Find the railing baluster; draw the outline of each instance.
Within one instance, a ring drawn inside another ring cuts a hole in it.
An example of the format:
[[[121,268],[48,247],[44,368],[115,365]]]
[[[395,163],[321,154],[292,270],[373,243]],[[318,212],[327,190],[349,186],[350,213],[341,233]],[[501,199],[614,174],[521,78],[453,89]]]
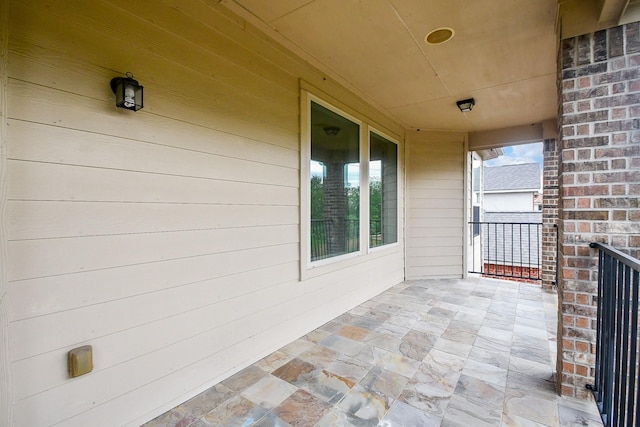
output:
[[[541,244],[542,223],[521,223],[469,222],[471,231],[477,226],[480,233],[480,245],[481,254],[479,264],[482,266],[478,269],[473,261],[469,273],[478,273],[486,276],[512,278],[525,281],[535,281],[540,282],[542,278],[542,263]],[[471,239],[472,260],[475,261],[476,255],[475,238]]]
[[[515,243],[514,239],[515,237],[514,228],[514,224],[511,224],[510,230],[511,236],[511,260],[514,260],[514,251]],[[511,273],[514,277],[516,274],[515,269],[515,265],[512,265],[511,269]],[[520,273],[522,276],[522,267],[520,267]],[[506,266],[506,257],[504,261],[505,263]],[[521,226],[519,228],[521,231]],[[520,230],[520,234],[521,236],[521,232]],[[522,250],[519,251],[522,252]]]
[[[481,234],[480,238],[482,242],[481,253],[480,257],[481,257],[480,265],[481,264],[482,265],[480,273],[484,274],[485,270],[484,256],[483,255],[485,252],[484,247],[485,249],[485,243],[487,246],[487,251],[486,251],[489,256],[487,259],[487,269],[491,270],[490,269],[489,264],[490,266],[490,257],[488,248],[488,244],[490,236],[490,231],[489,224],[483,224],[481,225],[486,225],[487,231],[486,235],[487,237],[486,242],[483,239]]]
[[[531,259],[531,250],[529,250],[527,256],[528,271],[530,272],[531,271],[531,264],[532,266]],[[527,234],[529,238],[529,241],[531,238],[531,224],[527,224]],[[530,275],[530,273],[529,272],[529,277]]]
[[[602,390],[603,398],[603,414],[611,415],[612,403],[613,377],[612,371],[613,365],[613,356],[615,349],[615,325],[614,321],[615,317],[615,260],[611,257],[606,257],[605,278],[607,284],[611,284],[611,286],[605,286],[605,301],[612,301],[604,304],[607,309],[605,317],[604,331],[605,331],[603,368],[604,376],[604,386]]]
[[[598,302],[597,315],[595,384],[588,386],[593,392],[605,426],[621,426],[632,427],[637,426],[640,419],[640,407],[637,374],[639,370],[638,336],[640,261],[604,244],[593,243],[589,246],[599,249],[598,278]]]
[[[603,336],[603,316],[604,304],[602,303],[603,297],[602,297],[604,289],[604,275],[600,273],[598,279],[597,314],[596,348],[599,349],[603,348],[604,337]],[[599,360],[601,358],[600,351],[597,351],[596,355],[595,378],[595,384],[591,386],[596,402],[599,406],[600,413],[602,410],[601,389],[595,387],[604,383],[603,374]],[[604,252],[599,252],[599,270],[602,271],[604,267]]]
[[[498,258],[498,248],[496,243],[495,247],[494,254],[494,269],[496,274],[498,273],[497,269],[498,261],[497,256]],[[497,226],[498,225],[494,225],[494,231],[495,241],[498,242]],[[489,243],[489,249],[491,246],[489,241]],[[490,262],[490,258],[489,256],[489,260]]]
[[[542,279],[542,249],[541,251],[542,245],[542,224],[538,224],[536,228],[536,232],[537,252],[535,253],[539,254],[538,258],[537,259],[537,279]]]
[[[613,362],[613,368],[617,375],[612,375],[613,380],[612,391],[612,414],[620,414],[620,409],[622,392],[623,374],[624,374],[622,365],[623,361],[622,350],[622,342],[623,336],[622,331],[623,311],[621,305],[623,303],[624,281],[624,265],[616,260],[615,298],[616,298],[614,307],[616,312],[614,328],[615,346],[615,354]],[[617,425],[619,425],[617,416],[611,420]]]
[[[638,400],[640,393],[638,393],[639,381],[637,376],[638,368],[638,360],[640,360],[638,356],[638,323],[639,305],[640,299],[639,294],[640,272],[634,269],[633,273],[632,284],[631,333],[630,342],[631,346],[630,355],[637,363],[630,363],[630,368],[629,377],[631,381],[629,393],[627,419],[631,421],[631,425],[638,425],[640,422],[640,403]],[[634,404],[636,410],[634,415]]]
[[[501,224],[502,239],[502,247],[501,245],[502,252],[502,256],[500,259],[500,265],[502,265],[502,276],[506,276],[507,275],[506,254],[506,237],[507,233],[505,228],[507,224]]]

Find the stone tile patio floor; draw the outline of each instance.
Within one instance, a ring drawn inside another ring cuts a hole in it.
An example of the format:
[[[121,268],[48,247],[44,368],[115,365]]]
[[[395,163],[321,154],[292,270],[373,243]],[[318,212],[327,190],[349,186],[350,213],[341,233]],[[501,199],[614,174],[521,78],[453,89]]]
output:
[[[554,375],[556,336],[556,295],[535,285],[481,278],[458,280],[428,280],[403,282],[322,326],[148,423],[146,427],[265,426],[381,426],[385,427],[442,426],[480,427],[485,426],[602,426],[595,403],[557,397],[555,392]]]

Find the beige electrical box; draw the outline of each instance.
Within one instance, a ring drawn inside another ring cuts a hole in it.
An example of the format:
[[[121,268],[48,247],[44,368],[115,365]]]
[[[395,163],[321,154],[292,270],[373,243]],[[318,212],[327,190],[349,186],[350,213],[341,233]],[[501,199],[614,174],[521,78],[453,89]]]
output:
[[[93,370],[92,349],[91,345],[84,345],[86,346],[78,347],[68,352],[68,366],[69,376],[72,378],[87,374]]]

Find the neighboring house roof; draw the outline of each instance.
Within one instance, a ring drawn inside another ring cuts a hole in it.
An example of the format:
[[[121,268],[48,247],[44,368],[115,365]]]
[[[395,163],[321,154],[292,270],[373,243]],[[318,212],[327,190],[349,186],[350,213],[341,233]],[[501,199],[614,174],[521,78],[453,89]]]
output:
[[[542,212],[538,211],[533,211],[529,212],[483,212],[483,222],[504,223],[542,223]]]
[[[539,190],[541,186],[540,175],[540,165],[535,163],[509,165],[484,168],[484,192],[497,191],[530,190]]]

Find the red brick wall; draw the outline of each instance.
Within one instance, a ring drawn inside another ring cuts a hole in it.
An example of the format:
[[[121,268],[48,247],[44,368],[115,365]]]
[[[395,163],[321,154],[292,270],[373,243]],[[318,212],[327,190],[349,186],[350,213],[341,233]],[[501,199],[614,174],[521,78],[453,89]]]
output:
[[[593,241],[604,242],[637,257],[640,250],[640,22],[626,25],[562,41],[560,95],[560,219],[559,223],[561,276],[559,287],[560,308],[558,365],[560,373],[562,395],[588,398],[589,393],[584,386],[592,381],[594,361],[596,294],[596,254],[587,245]]]
[[[542,287],[546,290],[553,290],[557,285],[557,243],[558,203],[559,194],[558,185],[559,162],[558,143],[556,139],[546,139],[544,143],[543,187],[542,234]]]
[[[520,266],[516,265],[514,266],[502,264],[488,263],[484,263],[483,268],[483,277],[485,277],[510,280],[522,283],[527,283],[539,285],[540,270],[536,267]]]

